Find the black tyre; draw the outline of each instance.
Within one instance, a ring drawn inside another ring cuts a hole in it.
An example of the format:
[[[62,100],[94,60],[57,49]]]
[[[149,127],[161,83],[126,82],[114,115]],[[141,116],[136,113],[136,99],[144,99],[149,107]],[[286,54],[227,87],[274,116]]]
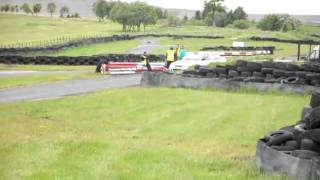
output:
[[[320,107],[317,107],[313,109],[310,113],[310,114],[307,118],[306,123],[307,129],[313,129],[320,128]]]
[[[273,74],[274,76],[278,78],[279,77],[285,77],[286,76],[285,72],[286,74],[286,71],[278,69],[274,69]]]
[[[316,108],[316,107],[320,106],[320,92],[314,92],[312,95],[310,103],[310,105],[312,108]]]
[[[311,72],[312,70],[312,65],[308,64],[303,64],[302,63],[301,68],[303,71]]]
[[[296,71],[295,73],[297,77],[301,78],[306,79],[307,75],[308,73],[309,75],[309,72],[301,71]]]
[[[247,62],[247,69],[248,67],[249,71],[254,72],[256,71],[257,72],[261,71],[261,64],[256,62]]]
[[[293,137],[293,133],[287,132],[283,134],[278,136],[272,137],[271,138],[267,143],[268,146],[277,145],[281,145],[281,144],[286,142],[287,141],[293,140],[294,136]]]
[[[315,157],[319,157],[319,153],[313,151],[303,150],[296,150],[292,152],[292,155],[299,158],[306,159],[311,159]]]
[[[320,78],[320,73],[311,73],[306,75],[306,79],[313,80],[319,80]]]
[[[286,70],[287,66],[287,64],[282,62],[276,62],[275,64],[275,68],[283,70]]]
[[[274,68],[275,66],[274,62],[270,61],[265,61],[261,63],[261,67],[264,68]]]
[[[215,74],[211,72],[207,73],[207,76],[205,77],[209,78],[213,78],[217,77],[216,74]]]
[[[243,71],[245,72],[241,72],[240,76],[243,77],[251,77],[252,75],[252,73],[251,72],[247,72]]]
[[[312,110],[312,108],[308,107],[304,107],[301,113],[301,122],[306,122],[306,117],[309,116]]]
[[[229,78],[238,77],[239,75],[239,73],[238,72],[233,70],[229,70],[228,75]]]
[[[237,67],[237,71],[241,73],[242,72],[250,72],[250,69],[247,67]]]
[[[265,74],[273,74],[274,69],[272,68],[262,68],[261,72]]]
[[[264,77],[265,77],[263,73],[261,72],[253,72],[253,76],[256,77],[261,77],[259,78]]]
[[[320,145],[316,144],[313,140],[309,139],[302,139],[300,145],[300,149],[303,150],[307,150],[316,152],[320,153]]]
[[[297,65],[291,63],[287,63],[289,64],[286,64],[286,70],[291,71],[299,71],[300,69],[301,68]]]
[[[244,81],[244,82],[248,82],[261,83],[265,82],[265,79],[262,77],[248,77],[250,78],[246,78]]]
[[[239,67],[246,67],[247,65],[247,61],[239,60],[236,61],[236,66]]]
[[[213,67],[212,72],[218,74],[222,74],[227,75],[228,72],[226,68],[214,68]]]
[[[282,84],[297,84],[299,80],[299,78],[297,77],[291,77],[284,79],[279,82]]]

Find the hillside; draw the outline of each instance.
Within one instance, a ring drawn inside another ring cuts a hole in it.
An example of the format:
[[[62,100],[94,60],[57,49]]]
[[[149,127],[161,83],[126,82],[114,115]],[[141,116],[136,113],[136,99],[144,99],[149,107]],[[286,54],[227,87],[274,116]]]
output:
[[[20,5],[24,3],[25,2],[33,4],[36,3],[41,3],[43,7],[43,11],[42,15],[49,15],[46,11],[46,7],[48,3],[53,2],[57,3],[58,9],[62,6],[68,6],[70,9],[71,13],[75,13],[76,12],[80,14],[80,16],[85,17],[95,17],[91,9],[92,5],[96,0],[53,0],[1,0],[0,4],[16,4]],[[313,15],[315,16],[303,15],[292,15],[296,18],[305,23],[315,23],[320,24],[320,14],[319,16]],[[194,16],[196,11],[195,10],[177,9],[168,9],[168,12],[177,14],[178,17],[182,18],[186,15],[190,18]],[[264,15],[260,14],[249,14],[249,19],[254,20],[258,20],[262,19]]]

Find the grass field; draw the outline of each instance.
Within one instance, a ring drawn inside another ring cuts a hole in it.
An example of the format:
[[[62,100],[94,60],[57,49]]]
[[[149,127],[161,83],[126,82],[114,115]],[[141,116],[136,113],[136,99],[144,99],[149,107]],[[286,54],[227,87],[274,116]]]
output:
[[[189,39],[187,38],[181,39],[165,38],[161,38],[160,43],[162,45],[173,45],[180,44],[184,45],[187,50],[191,52],[193,52],[198,51],[204,47],[225,46],[232,46],[232,44],[234,40],[232,38],[218,39],[213,40],[207,39],[201,39],[193,38]],[[269,46],[271,45],[276,47],[275,54],[272,56],[269,57],[279,58],[288,57],[296,57],[297,55],[298,46],[294,44],[285,43],[269,42],[246,41],[245,42],[247,47],[248,46]],[[309,52],[309,46],[307,45],[302,45],[301,48],[301,55],[307,55]],[[163,54],[166,52],[167,48],[157,48],[152,52],[155,54]],[[240,57],[243,58],[248,58],[246,57]]]
[[[0,64],[0,70],[20,70],[39,71],[94,71],[95,66],[72,66],[54,65],[17,65],[9,64],[11,65],[4,64]]]
[[[74,38],[78,37],[81,35],[92,36],[97,34],[104,35],[121,34],[121,25],[107,21],[105,22],[99,22],[93,19],[66,19],[43,17],[28,16],[22,15],[6,14],[0,13],[0,44],[6,44],[20,42],[26,42],[50,40],[56,39],[58,37],[66,36]],[[146,31],[146,33],[159,33],[182,34],[187,34],[194,35],[195,31],[199,35],[223,35],[228,38],[241,39],[249,37],[254,35],[259,36],[276,37],[290,39],[297,39],[310,38],[310,33],[319,32],[320,26],[312,25],[307,25],[301,26],[299,30],[287,33],[277,32],[262,31],[255,28],[252,28],[248,30],[241,30],[229,28],[215,28],[203,26],[197,26],[167,27],[160,24],[156,26],[149,26]]]
[[[55,100],[28,102],[0,105],[1,126],[0,131],[0,179],[152,179],[244,179],[284,179],[280,177],[265,177],[254,167],[254,158],[256,141],[269,131],[294,123],[298,120],[301,108],[308,103],[309,97],[304,96],[273,94],[252,94],[202,90],[200,91],[184,89],[150,89],[131,88],[127,89],[103,91],[95,94],[77,97],[71,97]]]
[[[69,49],[57,52],[49,55],[58,56],[88,56],[102,54],[113,54],[111,53],[117,54],[121,54],[128,53],[133,49],[137,47],[140,43],[140,39],[134,39],[136,40],[121,41],[110,43],[102,43],[90,45],[73,49]]]

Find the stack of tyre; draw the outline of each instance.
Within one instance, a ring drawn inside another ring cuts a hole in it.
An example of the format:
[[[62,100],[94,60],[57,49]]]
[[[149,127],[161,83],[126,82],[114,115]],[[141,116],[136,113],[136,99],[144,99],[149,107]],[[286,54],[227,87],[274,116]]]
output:
[[[316,92],[312,95],[311,104],[310,102],[311,107],[307,107],[303,108],[302,112],[301,119],[297,124],[283,128],[278,131],[275,131],[267,134],[262,140],[268,146],[278,151],[281,151],[296,157],[306,159],[311,159],[315,157],[320,157],[320,92]]]
[[[290,84],[303,85],[320,86],[320,63],[306,63],[301,65],[297,65],[293,63],[276,62],[268,61],[260,62],[256,62],[239,60],[233,65],[217,66],[213,68],[204,67],[200,66],[195,66],[194,70],[183,71],[183,75],[185,76],[213,78],[219,78],[228,79],[232,81],[254,82],[259,83],[275,83]]]

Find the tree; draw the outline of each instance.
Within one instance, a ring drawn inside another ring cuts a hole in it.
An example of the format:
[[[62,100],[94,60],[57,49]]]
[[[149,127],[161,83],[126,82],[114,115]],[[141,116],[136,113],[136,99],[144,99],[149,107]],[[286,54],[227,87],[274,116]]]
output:
[[[21,7],[22,10],[27,14],[32,13],[32,11],[29,5],[30,4],[24,3]]]
[[[53,13],[55,12],[57,7],[55,3],[49,3],[47,6],[47,10],[50,14],[52,18]]]
[[[297,20],[293,18],[288,15],[271,14],[266,16],[258,23],[257,27],[263,30],[272,31],[281,31],[285,32],[297,29],[301,23]]]
[[[10,5],[8,4],[7,3],[4,7],[4,11],[7,12],[11,11],[10,10]]]
[[[99,21],[103,20],[105,18],[110,18],[110,13],[115,4],[119,2],[112,1],[98,0],[93,4],[92,9],[96,16],[98,17]]]
[[[168,16],[168,26],[172,27],[176,27],[180,25],[181,23],[180,19],[179,19],[175,13],[170,13]]]
[[[15,5],[15,12],[18,13],[19,11],[19,6],[17,5]]]
[[[248,16],[242,7],[238,7],[238,9],[237,7],[233,13],[233,21],[238,20],[246,20]]]
[[[247,20],[246,20],[240,19],[242,20],[237,20],[233,22],[233,27],[239,29],[248,29],[250,26],[250,22]]]
[[[163,14],[163,19],[167,19],[168,17],[168,11],[166,9]]]
[[[161,8],[157,8],[155,9],[158,19],[164,19],[164,12]]]
[[[63,18],[65,14],[69,14],[69,8],[66,6],[62,6],[60,10],[60,17]]]
[[[149,25],[156,24],[158,17],[155,8],[143,2],[139,2],[139,1],[132,3],[131,4],[122,2],[121,3],[120,1],[115,4],[110,13],[112,21],[120,23],[123,27],[123,31],[136,31],[134,30],[140,31],[141,29],[141,25],[145,28]]]
[[[14,6],[10,6],[10,9],[11,13],[15,12],[15,7]]]
[[[195,19],[197,20],[201,20],[201,10],[200,12],[199,10],[195,12]]]
[[[226,12],[225,7],[224,7],[220,4],[225,0],[211,0],[209,1],[205,1],[204,4],[203,18],[207,20],[205,21],[209,22],[207,23],[212,22],[209,24],[213,25],[215,24],[214,19],[215,21],[215,14],[218,12]]]
[[[38,3],[33,6],[33,11],[36,15],[41,12],[42,6],[40,3]]]
[[[214,21],[215,25],[215,26],[220,27],[225,27],[227,24],[227,13],[223,12],[217,12],[215,15]]]

